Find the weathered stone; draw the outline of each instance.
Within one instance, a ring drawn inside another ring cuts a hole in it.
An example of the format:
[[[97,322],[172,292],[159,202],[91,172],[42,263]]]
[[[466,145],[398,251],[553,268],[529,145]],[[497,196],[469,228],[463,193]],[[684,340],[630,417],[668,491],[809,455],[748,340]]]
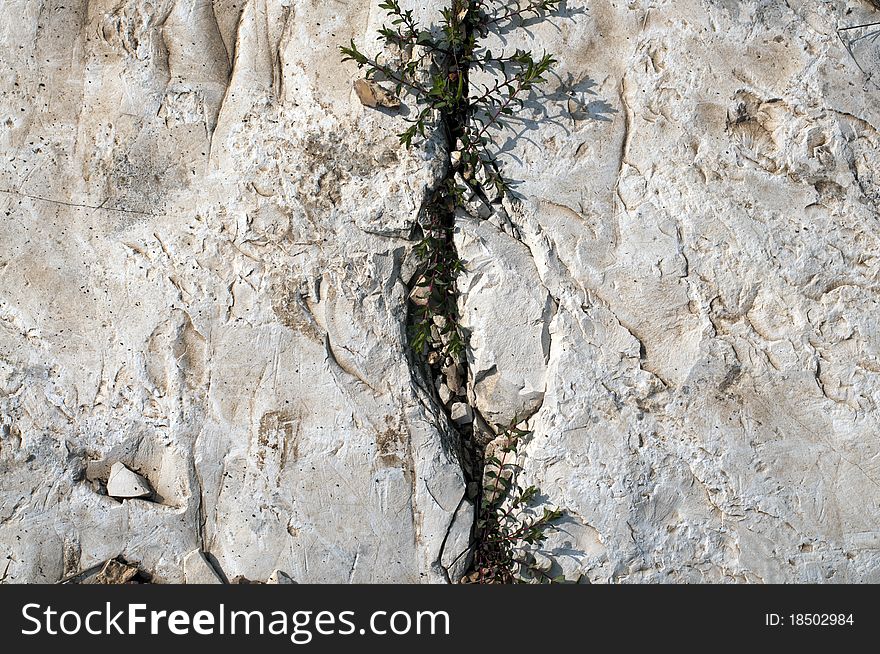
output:
[[[358,79],[353,83],[353,87],[359,99],[364,106],[371,107],[397,108],[401,104],[398,98],[394,96],[378,84],[370,80],[364,79]]]
[[[141,476],[128,469],[125,465],[120,462],[116,462],[111,467],[106,486],[108,495],[119,498],[136,498],[148,496],[152,493],[148,482]]]
[[[450,419],[458,425],[465,425],[473,422],[473,410],[468,404],[461,402],[456,402],[450,406]]]
[[[211,564],[207,560],[204,553],[199,550],[194,550],[186,555],[183,562],[184,572],[184,580],[186,584],[222,584],[223,580],[218,575]]]
[[[113,559],[107,561],[98,573],[87,583],[108,585],[109,584],[126,584],[133,580],[138,574],[139,570],[137,566]]]
[[[431,291],[429,286],[424,283],[424,278],[418,278],[410,291],[409,300],[418,306],[424,306],[428,304]]]
[[[522,237],[522,255],[483,239],[475,270],[535,266],[503,289],[533,299],[511,302],[513,311],[466,285],[465,303],[489,303],[489,312],[472,321],[476,380],[490,361],[482,352],[516,353],[525,364],[498,359],[494,376],[543,394],[543,402],[530,423],[536,432],[522,448],[524,470],[520,484],[537,484],[548,501],[568,510],[564,529],[546,543],[578,554],[557,558],[568,577],[603,582],[880,582],[880,486],[877,482],[880,442],[872,436],[880,427],[880,342],[873,296],[880,265],[876,258],[880,157],[880,92],[848,53],[835,29],[878,20],[867,4],[832,0],[657,3],[637,0],[625,3],[567,3],[570,12],[589,6],[580,16],[505,35],[508,46],[559,53],[559,80],[549,86],[555,97],[572,97],[577,114],[545,97],[529,103],[535,127],[510,145],[505,171],[524,200],[507,208]],[[862,39],[852,51],[869,73],[877,69],[877,46]],[[557,306],[549,322],[543,321],[540,307],[545,288]],[[546,366],[538,354],[538,330],[546,326]],[[481,225],[464,224],[460,240],[475,239]],[[478,391],[477,405],[494,406],[496,395]],[[520,395],[506,390],[497,397],[508,404]],[[510,344],[493,345],[509,333]]]
[[[408,126],[402,114],[364,109],[352,88],[358,67],[340,61],[338,46],[352,39],[371,49],[382,14],[375,1],[315,4],[306,11],[292,11],[287,2],[167,3],[64,5],[47,17],[27,2],[5,6],[0,30],[3,88],[11,91],[0,98],[0,207],[4,218],[0,233],[0,423],[3,427],[0,493],[0,542],[11,563],[4,571],[7,582],[56,581],[68,574],[62,552],[76,544],[84,567],[123,554],[164,582],[183,582],[186,556],[195,549],[209,551],[225,578],[265,579],[278,567],[302,582],[444,582],[443,547],[470,532],[464,478],[452,433],[413,378],[408,362],[406,324],[410,236],[426,195],[444,172],[437,140],[403,149],[396,135]],[[149,478],[156,502],[115,502],[97,491],[103,478],[78,474],[87,463],[123,460]],[[406,1],[421,16],[437,9]]]
[[[228,581],[230,585],[263,585],[265,582],[253,580],[248,578],[243,575],[237,575]]]
[[[280,570],[274,570],[268,579],[266,583],[275,585],[280,584],[297,584],[294,580],[284,572]]]
[[[286,1],[237,3],[66,3],[47,13],[26,2],[6,3],[0,39],[4,95],[0,96],[0,276],[0,534],[7,582],[53,582],[122,555],[161,582],[180,582],[210,554],[225,578],[267,579],[278,568],[300,582],[444,582],[461,578],[473,516],[454,434],[407,352],[406,312],[426,295],[407,286],[421,271],[410,240],[428,194],[445,173],[447,147],[439,138],[404,149],[397,139],[414,107],[405,96],[401,113],[364,109],[351,85],[364,72],[339,61],[338,46],[352,39],[372,51],[383,16],[378,0],[312,4],[294,12]],[[564,17],[504,34],[505,47],[552,53],[559,59],[558,75],[526,101],[523,120],[496,139],[519,199],[499,207],[475,197],[457,223],[456,243],[468,271],[459,279],[461,313],[471,344],[452,364],[468,362],[470,375],[447,365],[445,402],[472,396],[479,442],[493,438],[478,415],[500,425],[528,416],[533,435],[521,444],[522,483],[566,511],[564,528],[545,544],[566,576],[598,582],[879,582],[880,341],[877,315],[880,92],[876,83],[877,42],[836,28],[877,21],[872,3],[838,0],[591,3],[569,0]],[[115,501],[101,487],[119,460],[148,477],[155,502]],[[439,5],[406,0],[402,5],[424,18]]]
[[[462,325],[470,332],[471,374],[470,383],[480,412],[492,423],[507,424],[515,417],[522,419],[534,413],[542,403],[550,341],[550,326],[557,306],[542,281],[527,247],[488,222],[462,216],[457,222],[456,243],[467,270],[460,280]]]
[[[457,363],[448,363],[441,368],[447,387],[454,393],[456,393],[462,388],[464,379],[464,372],[462,366]]]

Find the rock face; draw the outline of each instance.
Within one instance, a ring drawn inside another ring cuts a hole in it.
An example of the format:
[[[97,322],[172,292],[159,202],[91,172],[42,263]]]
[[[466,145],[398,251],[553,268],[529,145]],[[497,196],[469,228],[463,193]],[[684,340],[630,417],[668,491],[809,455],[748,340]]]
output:
[[[659,582],[880,582],[880,441],[875,436],[880,426],[880,340],[876,321],[878,265],[878,138],[880,89],[864,75],[880,73],[877,44],[856,41],[851,58],[835,30],[880,19],[869,2],[824,2],[688,1],[593,3],[573,23],[534,26],[532,48],[559,53],[558,102],[533,104],[536,127],[512,146],[507,170],[525,201],[511,209],[538,273],[530,285],[548,290],[557,308],[551,317],[543,403],[531,422],[535,433],[524,454],[525,478],[569,514],[566,526],[549,544],[559,568],[594,581]],[[533,357],[522,356],[497,375],[513,379],[535,373]],[[509,315],[499,311],[481,319],[486,334],[502,331]],[[501,305],[506,289],[497,289],[487,304]],[[525,332],[520,346],[529,352],[534,337]],[[867,30],[844,32],[852,40]]]
[[[506,424],[515,418],[523,419],[533,414],[541,405],[544,393],[550,342],[549,327],[556,308],[554,299],[542,284],[534,261],[526,245],[511,237],[487,221],[471,218],[458,219],[458,253],[468,264],[460,282],[462,326],[470,332],[471,385],[477,407],[483,416],[493,424]]]
[[[9,2],[0,21],[0,210],[0,542],[9,556],[0,575],[5,582],[53,582],[122,555],[160,582],[181,582],[207,552],[226,578],[304,582],[443,582],[460,576],[473,519],[455,433],[407,350],[405,324],[414,261],[410,231],[429,189],[445,174],[437,140],[406,151],[397,142],[408,108],[365,108],[351,87],[358,71],[339,62],[339,43],[370,43],[384,16],[376,1],[258,0],[206,3],[79,0],[47,9],[42,2]],[[522,454],[524,480],[567,513],[562,530],[547,543],[553,570],[599,582],[880,582],[880,343],[877,320],[880,86],[878,44],[836,29],[880,20],[871,3],[854,0],[634,0],[606,3],[568,1],[566,18],[505,36],[509,46],[556,53],[559,77],[527,105],[526,133],[501,135],[507,172],[522,199],[506,206],[515,230],[463,215],[455,239],[466,262],[460,307],[470,334],[468,398],[491,423],[526,415],[534,432]],[[118,501],[99,482],[119,459],[145,475],[156,501]]]
[[[444,582],[448,578],[440,560],[465,548],[472,523],[454,432],[410,371],[405,340],[406,280],[402,278],[411,226],[427,191],[440,173],[434,142],[407,152],[397,145],[403,117],[364,108],[350,89],[356,72],[339,62],[338,44],[375,32],[376,3],[279,2],[252,0],[241,3],[139,2],[71,2],[47,12],[31,1],[9,5],[2,19],[2,79],[0,199],[4,215],[0,256],[0,408],[2,412],[0,541],[10,557],[2,576],[9,582],[53,581],[121,554],[163,582],[183,582],[185,556],[194,550],[211,553],[226,577],[265,580],[278,568],[295,581],[370,582]],[[113,501],[85,471],[122,458],[144,474],[159,498],[157,502]]]

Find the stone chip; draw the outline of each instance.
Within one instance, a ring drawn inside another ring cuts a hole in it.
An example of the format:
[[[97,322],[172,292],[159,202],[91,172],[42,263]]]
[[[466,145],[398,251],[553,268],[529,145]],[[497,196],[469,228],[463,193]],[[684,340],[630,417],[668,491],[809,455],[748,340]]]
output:
[[[117,462],[112,465],[107,483],[107,494],[113,497],[120,498],[139,498],[151,495],[152,491],[148,482],[141,476],[128,469],[122,462]]]
[[[455,402],[450,409],[450,417],[459,426],[473,423],[473,411],[470,406],[462,402]]]
[[[208,562],[203,552],[199,550],[194,550],[184,557],[184,578],[186,584],[222,584],[223,580],[218,575],[214,569]]]

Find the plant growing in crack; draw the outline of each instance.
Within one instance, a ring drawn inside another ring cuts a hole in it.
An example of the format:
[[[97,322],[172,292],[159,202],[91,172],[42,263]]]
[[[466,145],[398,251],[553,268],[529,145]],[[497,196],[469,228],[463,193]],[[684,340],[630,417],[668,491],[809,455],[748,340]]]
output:
[[[397,0],[385,0],[378,6],[386,12],[388,20],[379,31],[384,52],[368,56],[353,42],[340,48],[344,61],[352,61],[366,71],[355,87],[365,105],[397,108],[404,97],[412,99],[415,108],[407,128],[397,136],[406,148],[439,132],[446,145],[446,175],[429,194],[419,220],[420,235],[413,251],[419,261],[409,320],[410,346],[434,368],[442,368],[453,393],[464,392],[457,371],[465,368],[466,338],[459,323],[457,278],[464,269],[454,241],[456,214],[477,203],[491,211],[506,199],[515,200],[511,182],[504,176],[494,136],[517,122],[526,102],[553,71],[556,60],[550,53],[535,54],[524,49],[492,51],[485,43],[490,34],[504,35],[565,13],[564,0],[451,0],[435,25],[424,26]],[[523,488],[517,482],[517,447],[526,433],[513,426],[497,428],[495,443],[504,443],[489,457],[472,432],[466,442],[472,477],[481,480],[473,544],[458,557],[473,553],[471,581],[479,583],[509,583],[526,580],[551,581],[548,571],[537,562],[531,550],[543,542],[563,513],[554,507],[535,515],[532,505],[539,492],[534,486]]]
[[[516,481],[521,468],[517,461],[519,443],[529,432],[510,424],[494,442],[498,444],[493,453],[486,456],[479,515],[475,527],[472,571],[465,581],[477,583],[557,582],[565,579],[551,576],[546,563],[551,561],[545,557],[539,560],[534,552],[557,527],[557,522],[564,515],[561,509],[544,507],[536,514],[532,506],[540,490],[534,485],[523,487]]]
[[[488,206],[511,194],[511,182],[504,177],[492,133],[510,126],[532,91],[545,81],[557,60],[547,52],[539,56],[520,48],[511,52],[492,51],[481,43],[491,33],[506,33],[533,22],[560,15],[562,0],[451,0],[450,6],[441,10],[439,24],[423,28],[414,17],[413,11],[401,7],[399,0],[386,0],[379,5],[390,19],[379,31],[387,54],[366,55],[354,42],[340,48],[344,61],[353,61],[364,70],[367,84],[390,83],[396,96],[408,96],[415,101],[416,111],[409,127],[398,136],[406,148],[427,137],[439,122],[447,145],[449,173],[428,199],[423,216],[421,237],[414,251],[422,264],[414,296],[417,306],[410,330],[410,344],[417,353],[424,354],[432,340],[432,327],[439,327],[443,336],[439,351],[456,356],[464,346],[464,338],[459,325],[455,281],[462,267],[452,238],[456,211],[474,197]],[[472,83],[471,72],[483,72],[483,83]],[[380,88],[376,92],[383,96],[387,91]]]

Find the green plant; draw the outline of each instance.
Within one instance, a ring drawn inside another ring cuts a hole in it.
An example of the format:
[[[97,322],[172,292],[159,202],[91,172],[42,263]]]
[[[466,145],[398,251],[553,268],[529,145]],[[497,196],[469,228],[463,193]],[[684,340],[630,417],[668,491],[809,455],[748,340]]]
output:
[[[448,179],[434,191],[433,197],[425,205],[425,222],[422,226],[422,236],[413,251],[422,263],[422,271],[417,279],[414,306],[411,313],[410,344],[415,353],[423,353],[430,345],[438,346],[449,355],[458,355],[465,347],[459,324],[456,280],[463,267],[453,241],[454,215],[455,209],[460,201],[460,191],[453,180]],[[437,327],[441,335],[441,344],[432,343],[433,327]]]
[[[536,59],[532,53],[519,49],[512,53],[495,54],[479,42],[493,31],[503,31],[531,17],[543,17],[558,9],[562,0],[532,0],[522,3],[505,0],[452,0],[450,7],[441,10],[439,25],[423,29],[414,18],[412,10],[402,10],[398,0],[387,0],[379,6],[387,12],[391,23],[378,30],[387,48],[395,53],[395,58],[384,62],[381,54],[370,57],[359,51],[355,43],[341,47],[344,61],[351,60],[366,70],[366,79],[393,82],[395,94],[412,96],[419,109],[410,127],[399,135],[401,143],[409,147],[417,137],[424,138],[437,116],[448,130],[446,135],[453,167],[461,170],[464,181],[471,190],[492,187],[500,193],[509,193],[511,187],[501,174],[496,154],[493,150],[489,130],[504,128],[522,105],[525,97],[551,70],[557,60],[547,53]],[[489,80],[478,90],[471,89],[470,72],[475,69],[489,72]]]
[[[533,89],[545,80],[557,60],[546,52],[539,57],[519,48],[513,52],[492,51],[481,42],[493,32],[508,32],[531,20],[542,20],[558,11],[562,0],[451,0],[450,5],[439,12],[439,24],[423,27],[414,17],[412,10],[402,9],[399,0],[386,0],[380,6],[390,19],[379,31],[386,51],[370,56],[360,51],[354,42],[340,48],[344,61],[352,61],[364,70],[367,81],[392,83],[394,95],[411,97],[417,109],[409,127],[399,134],[400,142],[408,148],[440,126],[447,145],[449,174],[431,195],[425,207],[421,238],[414,251],[422,263],[416,284],[417,308],[413,315],[410,343],[416,352],[424,354],[431,341],[432,324],[440,323],[447,336],[439,349],[449,354],[458,354],[464,346],[457,310],[457,292],[455,281],[462,267],[452,239],[456,212],[472,196],[490,205],[511,194],[511,184],[503,175],[492,133],[509,126]],[[483,82],[472,82],[471,72],[481,70]]]
[[[559,509],[543,507],[540,514],[535,514],[531,506],[539,492],[536,486],[521,487],[516,481],[520,468],[517,462],[517,449],[521,439],[529,433],[512,425],[502,432],[499,445],[494,453],[486,457],[479,517],[476,524],[473,570],[468,580],[475,583],[515,583],[521,581],[553,582],[561,580],[553,577],[537,563],[531,549],[542,544],[564,513]]]
[[[354,42],[340,48],[343,58],[365,70],[365,105],[395,109],[402,97],[411,98],[414,109],[409,126],[397,136],[406,148],[438,134],[446,144],[446,176],[430,193],[420,218],[421,235],[413,251],[419,260],[410,313],[410,346],[434,367],[453,356],[464,364],[462,354],[467,344],[459,321],[457,279],[463,268],[453,237],[456,214],[475,200],[490,208],[506,198],[514,200],[511,183],[503,174],[494,135],[515,123],[526,102],[552,71],[556,60],[548,52],[538,56],[524,49],[491,51],[484,43],[491,33],[504,34],[561,13],[563,0],[452,0],[440,11],[437,25],[421,26],[411,10],[402,8],[398,0],[386,0],[379,5],[389,20],[379,31],[384,51],[371,56],[362,52]],[[513,425],[501,430],[497,452],[487,457],[471,433],[470,442],[482,480],[473,544],[458,557],[473,553],[472,573],[467,578],[476,583],[508,583],[527,580],[551,581],[547,571],[538,566],[530,551],[544,541],[563,512],[546,508],[537,516],[532,505],[539,492],[535,486],[523,488],[517,484],[516,447],[526,433]]]

